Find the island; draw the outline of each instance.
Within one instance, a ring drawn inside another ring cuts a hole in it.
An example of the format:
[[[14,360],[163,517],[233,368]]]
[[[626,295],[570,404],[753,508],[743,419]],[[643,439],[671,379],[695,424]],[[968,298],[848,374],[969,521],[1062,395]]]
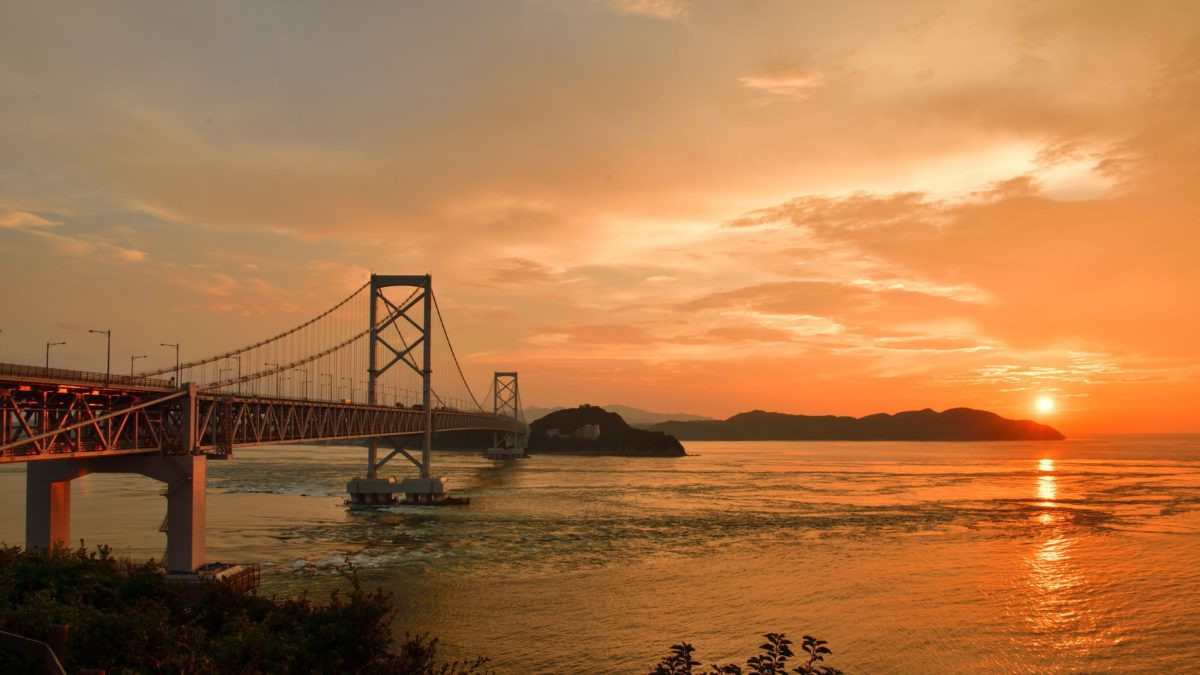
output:
[[[676,438],[664,432],[633,428],[621,416],[596,406],[584,404],[576,408],[556,410],[530,423],[529,453],[534,454],[576,454],[657,457],[678,457],[686,455],[683,447]]]
[[[735,415],[725,420],[670,421],[652,425],[651,429],[669,434],[682,440],[777,440],[866,441],[1021,441],[1064,440],[1064,435],[1050,426],[1027,420],[1011,420],[987,411],[964,408],[954,408],[939,412],[927,409],[892,414],[880,413],[859,418],[829,415],[823,416],[796,415],[756,410]]]

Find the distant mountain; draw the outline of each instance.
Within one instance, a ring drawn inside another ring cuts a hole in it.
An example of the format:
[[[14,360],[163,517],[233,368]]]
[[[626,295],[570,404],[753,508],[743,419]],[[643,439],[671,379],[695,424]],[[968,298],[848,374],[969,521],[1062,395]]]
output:
[[[684,448],[676,439],[665,433],[634,428],[625,422],[620,415],[595,406],[584,405],[577,408],[556,410],[530,423],[529,453],[534,454],[550,453],[637,456],[685,456]]]
[[[867,441],[973,441],[996,440],[1061,440],[1065,437],[1052,427],[1031,421],[1006,419],[992,412],[963,408],[952,408],[939,413],[929,409],[901,412],[894,415],[882,413],[863,417],[794,415],[757,410],[736,415],[725,420],[695,421],[670,421],[652,425],[652,429],[670,434],[681,440],[844,440]]]
[[[663,413],[653,412],[629,406],[614,403],[602,406],[605,410],[619,414],[630,426],[643,427],[669,421],[696,421],[713,420],[713,418],[699,415],[683,413]]]
[[[613,403],[601,406],[604,410],[619,414],[627,424],[637,427],[646,427],[666,421],[689,421],[710,420],[714,418],[684,413],[658,413],[620,404]],[[524,408],[525,419],[531,422],[559,410],[563,410],[563,407],[546,408],[542,407],[529,406]]]
[[[552,407],[524,406],[523,411],[524,417],[527,422],[532,422],[541,418],[553,412],[565,409],[560,406]]]

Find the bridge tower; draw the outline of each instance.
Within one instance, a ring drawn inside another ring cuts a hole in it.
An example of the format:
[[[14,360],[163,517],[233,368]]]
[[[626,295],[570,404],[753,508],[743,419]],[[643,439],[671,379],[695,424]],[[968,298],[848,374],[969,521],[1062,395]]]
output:
[[[368,375],[368,405],[377,405],[379,377],[391,368],[401,366],[409,368],[421,378],[424,427],[420,459],[413,457],[399,437],[385,437],[381,439],[393,448],[381,461],[378,456],[379,438],[370,438],[365,478],[352,478],[347,487],[352,503],[362,505],[395,503],[397,494],[404,494],[406,503],[436,503],[447,498],[446,477],[433,477],[431,470],[431,455],[433,430],[431,370],[433,293],[431,275],[372,275],[370,281]],[[419,478],[407,478],[397,483],[394,478],[379,478],[378,470],[399,453],[419,469]],[[415,289],[406,301],[395,304],[383,291],[393,287],[410,287]],[[410,342],[403,340],[399,325],[405,325],[417,330],[417,337]],[[419,347],[421,358],[419,364],[414,354]]]
[[[520,424],[522,411],[520,399],[518,372],[495,372],[493,380],[493,414],[511,417],[518,424],[518,428],[528,428]],[[528,433],[505,432],[493,434],[493,446],[486,451],[485,456],[495,459],[507,459],[525,457],[528,444]]]

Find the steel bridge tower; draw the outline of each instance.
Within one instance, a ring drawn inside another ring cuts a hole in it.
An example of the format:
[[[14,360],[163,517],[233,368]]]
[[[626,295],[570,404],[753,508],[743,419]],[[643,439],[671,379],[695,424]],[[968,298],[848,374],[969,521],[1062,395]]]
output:
[[[446,478],[431,476],[431,459],[433,424],[431,370],[433,293],[431,275],[372,275],[370,281],[368,375],[367,405],[377,405],[379,377],[395,366],[408,367],[421,378],[424,425],[420,459],[415,458],[404,446],[404,437],[383,437],[383,441],[392,447],[391,452],[382,459],[378,457],[379,438],[369,439],[366,477],[352,479],[347,486],[352,504],[388,504],[396,502],[396,494],[405,494],[405,503],[436,503],[447,498]],[[396,455],[402,455],[419,469],[419,477],[396,482],[394,478],[379,478],[378,470]],[[387,297],[383,290],[394,287],[411,287],[416,289],[406,300],[398,304]],[[410,342],[405,341],[400,330],[402,324],[417,330],[417,337]],[[421,358],[419,363],[414,353],[419,349]]]
[[[518,424],[517,428],[526,429],[525,433],[513,432],[493,432],[493,446],[486,451],[486,457],[497,459],[507,459],[525,457],[528,444],[528,436],[527,427],[521,423],[522,408],[520,400],[518,372],[495,372],[493,380],[493,415],[510,417]]]

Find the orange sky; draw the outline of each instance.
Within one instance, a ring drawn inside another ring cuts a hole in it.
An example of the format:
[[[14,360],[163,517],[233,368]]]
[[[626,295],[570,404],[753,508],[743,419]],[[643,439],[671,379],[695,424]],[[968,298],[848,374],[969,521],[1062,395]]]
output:
[[[115,364],[133,353],[169,357],[157,343],[182,341],[186,356],[214,352],[301,321],[377,273],[432,273],[458,349],[482,389],[492,369],[519,368],[527,404],[617,403],[724,417],[747,409],[846,414],[964,405],[1050,422],[1067,433],[1200,431],[1200,318],[1193,306],[1200,293],[1200,8],[1184,2],[693,2],[686,0],[497,1],[300,6],[296,3],[34,3],[7,9],[0,30],[0,251],[7,282],[0,291],[0,360],[40,364],[45,341],[68,341],[53,353],[58,366],[103,369],[103,346],[86,328],[113,328]],[[1056,412],[1035,412],[1038,395],[1054,396]]]

